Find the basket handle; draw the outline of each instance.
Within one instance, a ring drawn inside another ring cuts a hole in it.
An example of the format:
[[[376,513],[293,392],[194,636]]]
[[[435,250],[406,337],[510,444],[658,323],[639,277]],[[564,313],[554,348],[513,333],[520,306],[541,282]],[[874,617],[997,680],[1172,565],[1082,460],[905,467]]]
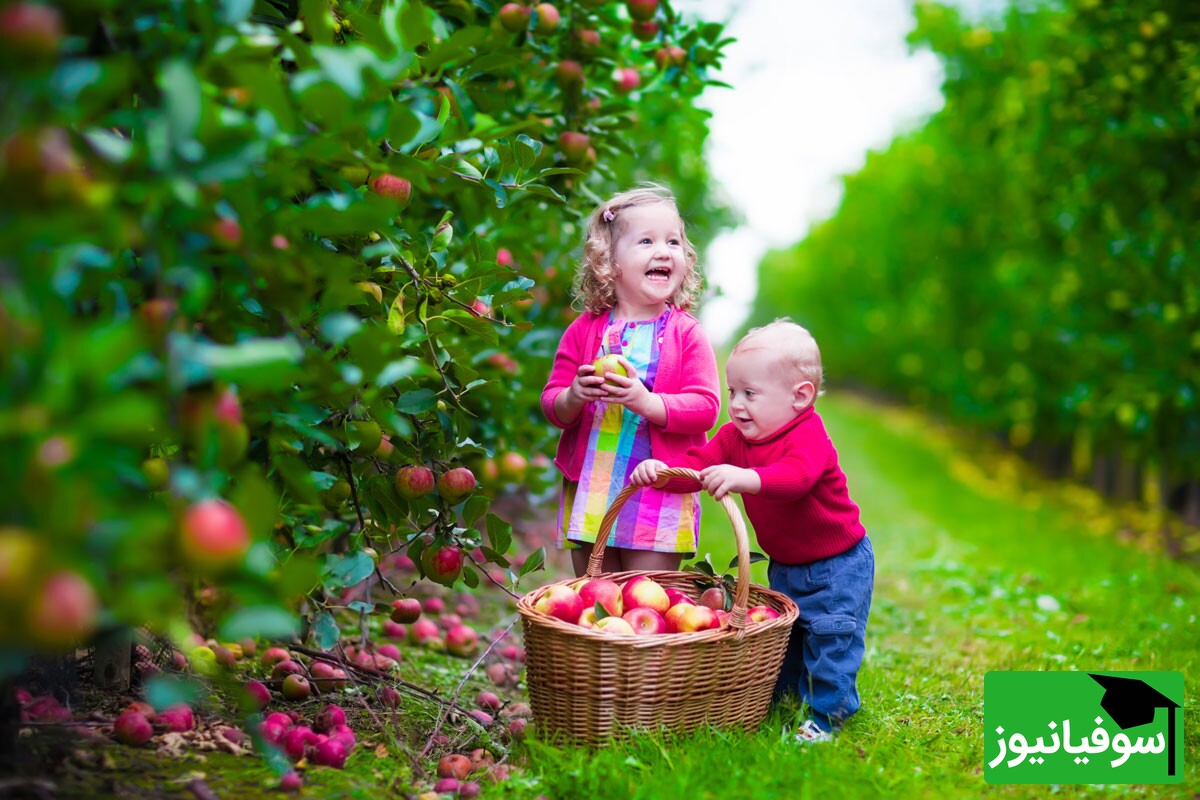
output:
[[[727,494],[720,501],[731,521],[735,536],[738,562],[733,605],[729,622],[729,627],[741,630],[745,628],[750,585],[750,560],[748,535],[742,515],[731,495]],[[640,487],[629,484],[622,489],[613,501],[602,520],[586,571],[587,578],[594,578],[601,574],[601,567],[608,537],[624,504]],[[701,478],[699,472],[686,468],[665,468],[658,471],[659,480],[674,478],[684,478],[699,482]]]

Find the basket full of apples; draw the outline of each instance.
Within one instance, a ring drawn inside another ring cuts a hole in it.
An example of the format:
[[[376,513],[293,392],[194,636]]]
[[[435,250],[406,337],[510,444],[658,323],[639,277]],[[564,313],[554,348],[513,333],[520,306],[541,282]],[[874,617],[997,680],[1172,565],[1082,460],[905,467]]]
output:
[[[635,730],[664,729],[680,733],[707,726],[753,728],[765,718],[798,609],[785,594],[750,583],[749,539],[738,505],[728,495],[721,501],[734,529],[738,556],[732,607],[729,611],[702,603],[696,572],[642,570],[601,574],[605,543],[622,507],[638,488],[631,485],[621,491],[603,518],[584,578],[549,583],[524,595],[518,603],[525,634],[527,678],[535,724],[543,736],[590,744],[621,737]],[[674,468],[660,471],[661,476],[700,480],[696,471]]]

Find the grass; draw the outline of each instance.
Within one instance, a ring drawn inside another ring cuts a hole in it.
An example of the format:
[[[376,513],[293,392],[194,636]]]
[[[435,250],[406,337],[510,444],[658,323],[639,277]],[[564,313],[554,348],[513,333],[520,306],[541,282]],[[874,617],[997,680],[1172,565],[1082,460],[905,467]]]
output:
[[[1012,460],[932,428],[926,419],[849,398],[823,398],[821,409],[877,552],[876,590],[860,687],[864,706],[836,743],[801,749],[782,740],[784,716],[777,713],[753,734],[710,732],[683,738],[650,735],[595,751],[530,744],[530,775],[537,779],[526,795],[508,786],[504,796],[639,798],[789,798],[905,796],[953,798],[979,796],[1042,798],[1046,795],[1192,797],[1200,784],[1194,777],[1200,750],[1200,716],[1190,699],[1185,710],[1185,783],[1173,786],[990,786],[983,780],[983,678],[991,670],[1178,670],[1186,674],[1188,698],[1195,694],[1200,665],[1200,645],[1194,600],[1200,589],[1200,574],[1193,568],[1119,540],[1119,519],[1087,493],[1025,477]],[[700,550],[723,567],[733,554],[732,531],[721,508],[708,502]],[[755,565],[754,581],[765,582],[765,566]]]
[[[652,733],[600,749],[560,748],[530,740],[513,753],[520,772],[508,782],[484,786],[483,798],[606,798],[722,798],[995,797],[1096,796],[1192,797],[1200,788],[1195,766],[1200,754],[1200,718],[1193,700],[1185,707],[1185,784],[1171,786],[989,786],[983,779],[983,677],[991,670],[1178,670],[1186,674],[1188,698],[1194,696],[1200,667],[1200,644],[1194,599],[1200,592],[1200,575],[1194,567],[1161,557],[1147,538],[1124,531],[1128,517],[1085,491],[1028,477],[1014,460],[973,441],[957,439],[919,416],[842,396],[822,398],[821,409],[876,550],[877,578],[860,687],[864,705],[836,742],[802,749],[783,740],[792,713],[775,710],[757,732],[706,731],[682,738]],[[70,742],[60,761],[71,766],[58,774],[58,797],[186,796],[180,776],[203,774],[222,797],[269,797],[275,780],[260,758],[230,758],[216,753],[167,761],[146,752],[111,746],[96,755],[97,765],[75,765]],[[433,722],[430,708],[412,707],[396,731],[370,732],[344,771],[322,769],[307,771],[305,796],[339,798],[401,796],[414,791],[408,756],[420,750]],[[406,651],[403,676],[447,694],[455,688],[466,665],[441,653]],[[731,528],[722,508],[707,500],[700,551],[724,568],[735,551]],[[469,698],[488,683],[477,674],[463,694]],[[754,566],[753,581],[765,584],[765,565]],[[511,608],[493,608],[494,618],[511,619]],[[447,746],[468,749],[478,743],[452,742]]]

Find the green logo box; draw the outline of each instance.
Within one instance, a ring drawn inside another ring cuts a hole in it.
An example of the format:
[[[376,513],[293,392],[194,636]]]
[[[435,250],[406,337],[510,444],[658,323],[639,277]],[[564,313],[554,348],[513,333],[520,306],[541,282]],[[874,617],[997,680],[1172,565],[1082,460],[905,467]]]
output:
[[[1181,783],[1184,775],[1184,677],[1180,671],[1081,672],[1012,672],[987,672],[984,684],[984,776],[990,784],[1158,784]]]

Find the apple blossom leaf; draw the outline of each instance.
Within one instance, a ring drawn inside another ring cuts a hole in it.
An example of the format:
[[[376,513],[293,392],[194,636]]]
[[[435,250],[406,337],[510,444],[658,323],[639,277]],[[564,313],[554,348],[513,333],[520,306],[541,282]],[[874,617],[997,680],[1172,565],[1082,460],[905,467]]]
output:
[[[351,610],[363,613],[373,613],[376,609],[376,604],[364,602],[365,601],[353,601],[346,606]]]
[[[547,186],[536,184],[526,184],[521,187],[521,189],[532,194],[549,199],[564,205],[567,201],[566,197],[557,191]]]
[[[518,163],[523,170],[530,169],[535,163],[543,148],[543,143],[533,139],[525,134],[521,134],[517,137],[514,150]]]
[[[540,547],[529,555],[519,569],[519,576],[522,577],[544,567],[545,557],[545,547]]]
[[[749,554],[749,562],[751,565],[770,560],[763,554],[752,550]],[[739,560],[737,554],[731,560],[727,569],[737,569]]]
[[[323,611],[317,615],[313,625],[314,642],[319,650],[326,651],[330,649],[339,641],[341,632],[332,614],[328,611]]]
[[[503,568],[509,567],[510,563],[505,556],[489,547],[485,546],[481,548],[486,561],[494,563]]]
[[[498,553],[508,553],[512,540],[512,525],[489,511],[486,518],[486,527],[489,541],[493,550]]]
[[[375,566],[373,559],[365,553],[359,552],[342,556],[331,554],[326,557],[323,583],[328,588],[335,589],[354,585],[364,580],[374,572]]]
[[[181,59],[174,59],[162,65],[159,80],[171,140],[177,151],[184,149],[190,144],[194,144],[194,137],[202,116],[202,86],[191,65]]]
[[[295,613],[279,606],[262,604],[243,607],[232,612],[219,627],[220,639],[224,641],[236,641],[243,638],[284,639],[294,636],[300,632],[300,620]]]
[[[595,604],[594,609],[597,621],[612,616],[607,609],[601,602],[597,601]]]

